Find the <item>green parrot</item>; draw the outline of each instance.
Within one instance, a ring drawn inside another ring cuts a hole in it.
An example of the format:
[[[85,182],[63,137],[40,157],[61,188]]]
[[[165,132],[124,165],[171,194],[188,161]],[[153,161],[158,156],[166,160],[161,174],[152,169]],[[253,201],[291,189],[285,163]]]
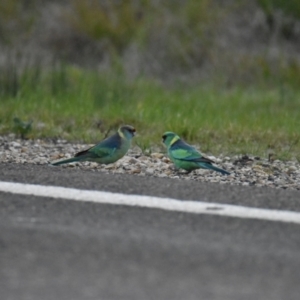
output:
[[[201,168],[213,170],[221,173],[224,175],[229,175],[230,173],[222,169],[212,165],[213,161],[201,155],[202,154],[193,147],[181,140],[179,136],[172,132],[165,132],[162,137],[163,139],[163,143],[166,145],[169,158],[170,158],[177,168],[181,168],[189,172],[193,171],[193,170]]]
[[[95,162],[102,164],[107,164],[114,163],[125,155],[129,149],[131,145],[131,141],[136,131],[134,127],[127,125],[121,126],[115,134],[103,140],[94,146],[86,150],[77,153],[73,158],[65,159],[50,163],[53,165],[59,165],[67,163],[88,161]]]

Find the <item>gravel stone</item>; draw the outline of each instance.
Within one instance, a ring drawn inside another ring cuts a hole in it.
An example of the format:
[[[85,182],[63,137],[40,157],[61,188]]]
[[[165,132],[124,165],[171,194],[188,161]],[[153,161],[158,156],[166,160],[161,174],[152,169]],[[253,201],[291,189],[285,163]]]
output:
[[[244,155],[236,155],[231,157],[222,155],[218,157],[207,155],[206,156],[214,160],[217,166],[225,169],[232,173],[228,176],[222,176],[220,173],[208,170],[199,169],[189,173],[183,170],[176,170],[173,164],[165,153],[156,152],[146,155],[137,147],[130,149],[127,155],[115,163],[110,165],[102,165],[92,162],[73,163],[62,165],[57,167],[91,170],[97,172],[134,174],[138,176],[147,176],[177,178],[184,180],[190,180],[206,182],[213,182],[223,184],[251,186],[266,186],[276,188],[300,190],[300,164],[297,160],[285,161],[275,160],[270,162],[267,158]],[[0,136],[0,162],[6,162],[24,164],[35,164],[39,165],[50,164],[51,161],[63,158],[70,158],[77,152],[88,148],[93,145],[74,143],[72,144],[63,139],[52,140],[48,139],[26,140],[16,138],[14,134],[10,134],[6,136]]]

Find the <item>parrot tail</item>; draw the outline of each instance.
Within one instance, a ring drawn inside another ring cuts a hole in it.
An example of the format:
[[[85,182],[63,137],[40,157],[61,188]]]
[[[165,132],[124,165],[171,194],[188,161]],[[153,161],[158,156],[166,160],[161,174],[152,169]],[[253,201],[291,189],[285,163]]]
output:
[[[204,168],[213,170],[219,172],[223,175],[230,175],[230,172],[227,171],[223,169],[217,167],[211,164],[204,164],[206,165],[201,164],[201,166],[205,167]]]
[[[74,158],[64,159],[54,162],[51,162],[51,164],[55,166],[67,163],[75,162],[83,160],[80,158],[82,157],[72,157]]]

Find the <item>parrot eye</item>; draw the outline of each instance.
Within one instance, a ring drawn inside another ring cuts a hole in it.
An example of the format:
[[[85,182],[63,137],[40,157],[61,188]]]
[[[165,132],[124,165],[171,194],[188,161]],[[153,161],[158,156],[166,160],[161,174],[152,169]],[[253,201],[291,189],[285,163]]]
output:
[[[164,142],[167,136],[165,135],[164,136],[163,134],[162,139]]]
[[[136,131],[136,130],[137,129],[133,128],[129,130],[134,137]]]

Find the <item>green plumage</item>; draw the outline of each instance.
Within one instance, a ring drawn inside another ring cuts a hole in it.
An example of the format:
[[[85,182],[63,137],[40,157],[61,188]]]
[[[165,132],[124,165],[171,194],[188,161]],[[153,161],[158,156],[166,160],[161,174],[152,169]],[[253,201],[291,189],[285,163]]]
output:
[[[114,163],[125,155],[129,149],[131,145],[131,140],[135,133],[135,130],[132,126],[126,125],[119,128],[117,132],[112,136],[100,142],[94,146],[86,150],[77,153],[74,157],[57,161],[50,164],[55,165],[59,165],[67,163],[87,161],[96,162],[100,164],[107,164]]]
[[[163,136],[163,143],[166,145],[169,158],[170,158],[177,168],[185,170],[189,172],[201,168],[206,169],[210,169],[221,173],[224,175],[229,175],[230,173],[224,170],[213,165],[213,161],[205,157],[198,151],[193,147],[181,140],[179,136],[172,132],[165,132]]]

